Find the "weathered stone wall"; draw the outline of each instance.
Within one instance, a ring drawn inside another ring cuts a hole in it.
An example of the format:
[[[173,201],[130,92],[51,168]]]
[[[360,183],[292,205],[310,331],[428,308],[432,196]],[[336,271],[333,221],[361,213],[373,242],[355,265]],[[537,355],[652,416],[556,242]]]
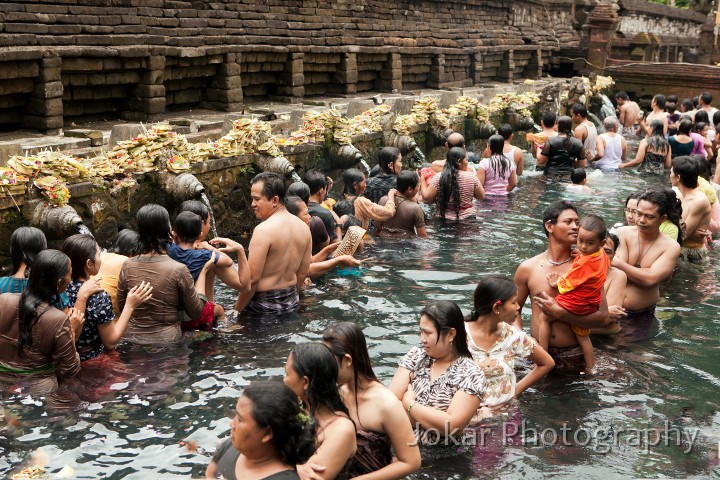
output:
[[[132,120],[148,120],[165,110],[207,106],[225,110],[238,110],[246,98],[271,97],[295,101],[311,95],[348,94],[367,91],[469,86],[482,81],[509,81],[523,77],[537,78],[550,55],[561,44],[578,42],[570,14],[574,0],[464,0],[444,1],[410,0],[394,3],[381,0],[230,0],[222,2],[163,0],[116,0],[110,3],[102,0],[9,0],[0,4],[0,69],[6,73],[0,81],[0,129],[24,126],[52,130],[78,117],[114,116]]]

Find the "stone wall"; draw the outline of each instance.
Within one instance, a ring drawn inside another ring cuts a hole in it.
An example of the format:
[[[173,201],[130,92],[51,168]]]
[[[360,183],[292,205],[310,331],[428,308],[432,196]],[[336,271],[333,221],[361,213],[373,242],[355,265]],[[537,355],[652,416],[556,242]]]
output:
[[[468,86],[483,81],[510,81],[523,77],[538,78],[551,53],[560,45],[578,42],[570,13],[574,0],[466,0],[444,1],[412,0],[389,2],[382,0],[229,0],[222,2],[166,0],[113,0],[110,5],[102,0],[8,0],[0,4],[0,68],[5,73],[0,81],[0,129],[27,127],[52,130],[78,118],[101,116],[145,121],[166,110],[207,106],[229,111],[240,109],[245,99],[265,97],[294,101],[313,95],[341,95],[373,90],[384,91]]]

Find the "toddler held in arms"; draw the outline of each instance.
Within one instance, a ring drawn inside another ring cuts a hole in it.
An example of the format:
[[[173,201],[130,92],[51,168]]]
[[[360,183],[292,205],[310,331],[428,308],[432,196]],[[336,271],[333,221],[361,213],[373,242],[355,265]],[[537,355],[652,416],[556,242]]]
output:
[[[556,271],[547,275],[550,286],[557,289],[560,293],[555,298],[557,304],[572,314],[582,316],[591,314],[598,310],[602,299],[602,293],[610,262],[603,249],[607,229],[604,221],[601,217],[594,215],[589,215],[580,220],[577,243],[577,249],[580,255],[575,256],[572,267],[567,274],[560,276]],[[572,329],[583,352],[587,372],[591,372],[594,365],[594,357],[592,344],[589,336],[590,330],[571,325]],[[551,328],[550,323],[545,315],[541,315],[541,320],[538,335],[538,341],[543,348],[547,348],[550,336]]]

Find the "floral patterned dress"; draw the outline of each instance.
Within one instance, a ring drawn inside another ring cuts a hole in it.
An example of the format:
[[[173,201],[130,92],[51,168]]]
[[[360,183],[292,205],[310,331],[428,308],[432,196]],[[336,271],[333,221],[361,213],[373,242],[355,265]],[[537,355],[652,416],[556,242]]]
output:
[[[514,371],[516,358],[526,358],[531,355],[537,343],[533,338],[516,327],[503,322],[499,323],[500,336],[491,349],[486,351],[475,344],[467,324],[466,328],[468,335],[468,346],[475,362],[483,371],[487,384],[481,405],[489,407],[496,407],[512,399],[515,394],[516,377]]]
[[[84,361],[94,358],[100,355],[104,352],[104,346],[99,335],[98,325],[105,324],[113,321],[115,317],[110,296],[107,292],[103,291],[93,295],[88,299],[85,314],[85,322],[81,334],[76,343],[76,348],[81,360]],[[70,306],[74,306],[77,300],[78,292],[83,282],[72,281],[66,290],[70,302]]]

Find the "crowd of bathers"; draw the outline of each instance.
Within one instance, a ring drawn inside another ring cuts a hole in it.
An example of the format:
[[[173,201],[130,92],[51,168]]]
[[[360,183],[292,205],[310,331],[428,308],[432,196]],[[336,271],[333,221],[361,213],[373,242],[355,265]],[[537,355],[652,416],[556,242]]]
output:
[[[624,92],[617,93],[618,116],[604,118],[604,133],[599,134],[584,105],[574,104],[570,116],[542,113],[542,132],[527,135],[538,170],[568,181],[568,189],[590,195],[585,167],[611,171],[639,165],[643,174],[655,175],[658,187],[629,195],[624,207],[625,219],[611,228],[597,214],[580,217],[574,203],[561,199],[545,207],[541,226],[547,238],[546,250],[518,265],[514,278],[497,275],[482,276],[474,291],[472,312],[467,318],[453,301],[430,301],[419,312],[420,345],[403,356],[388,388],[374,374],[363,331],[354,323],[337,323],[323,333],[322,342],[299,344],[288,354],[284,382],[257,382],[247,387],[238,401],[229,439],[219,447],[207,469],[207,477],[240,478],[401,478],[421,468],[419,444],[431,444],[501,410],[553,369],[592,374],[595,362],[591,334],[611,334],[652,322],[662,283],[671,276],[679,260],[704,266],[713,234],[720,230],[720,206],[716,195],[718,172],[709,180],[719,146],[715,127],[720,121],[708,92],[680,104],[681,115],[676,113],[677,99],[656,95],[646,116]],[[370,176],[355,168],[342,173],[342,190],[332,198],[333,180],[321,171],[310,170],[290,186],[278,173],[260,173],[251,180],[251,207],[258,221],[247,248],[224,236],[207,240],[211,213],[202,201],[183,201],[172,218],[166,207],[153,204],[142,206],[136,213],[136,230],[123,229],[104,250],[90,234],[71,235],[58,250],[48,248],[44,233],[35,227],[19,227],[10,238],[13,275],[0,278],[0,378],[5,390],[52,396],[62,383],[121,343],[159,345],[180,343],[186,331],[212,330],[226,313],[214,300],[215,278],[238,293],[234,309],[244,315],[284,315],[298,311],[302,289],[316,277],[332,273],[337,267],[359,267],[363,262],[355,256],[368,242],[428,237],[428,211],[449,224],[474,217],[477,203],[488,197],[509,195],[523,185],[524,153],[513,142],[513,127],[503,124],[488,140],[485,152],[469,152],[460,132],[448,135],[444,157],[415,171],[403,169],[402,153],[395,147],[382,147]],[[627,160],[627,138],[642,136],[635,159]],[[531,299],[530,331],[524,331],[521,309]],[[534,366],[523,378],[516,379],[516,363],[529,362]]]

